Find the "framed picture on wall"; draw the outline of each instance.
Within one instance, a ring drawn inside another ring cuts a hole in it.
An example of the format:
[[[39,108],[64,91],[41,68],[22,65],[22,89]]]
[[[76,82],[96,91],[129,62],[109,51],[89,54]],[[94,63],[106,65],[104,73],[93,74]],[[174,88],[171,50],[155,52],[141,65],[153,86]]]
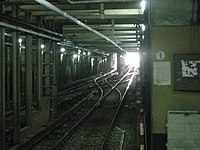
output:
[[[174,90],[181,91],[200,91],[200,54],[175,54],[173,58],[173,77],[174,81],[173,86],[174,84]]]

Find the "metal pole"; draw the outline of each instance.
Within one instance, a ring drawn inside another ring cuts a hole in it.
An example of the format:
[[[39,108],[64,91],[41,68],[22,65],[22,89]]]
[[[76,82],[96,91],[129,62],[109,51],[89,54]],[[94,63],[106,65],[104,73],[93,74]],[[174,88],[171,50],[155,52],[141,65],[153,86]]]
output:
[[[56,61],[56,42],[52,41],[51,42],[52,46],[50,48],[50,53],[49,60],[50,58],[49,64],[50,62],[50,67],[49,69],[51,70],[50,75],[50,88],[51,86],[50,90],[51,89],[50,93],[51,91],[50,96],[50,106],[49,121],[52,121],[55,115],[56,111],[56,107],[57,103],[56,98],[57,100],[56,96],[57,92],[56,87],[56,76],[55,78],[56,72],[55,73],[56,69],[56,65],[55,67]]]
[[[121,72],[120,70],[121,66],[121,62],[120,57],[121,53],[118,52],[117,55],[117,70],[120,75]]]
[[[13,41],[12,60],[12,72],[13,78],[12,76],[13,84],[13,120],[14,118],[13,123],[13,140],[14,144],[18,144],[19,143],[20,127],[20,102],[19,97],[20,93],[18,86],[19,82],[18,77],[18,65],[19,59],[18,55],[19,51],[18,38],[19,37],[17,32],[13,32]]]
[[[54,104],[53,108],[54,112],[53,110],[54,113],[53,116],[54,118],[56,113],[57,107],[57,92],[56,77],[56,61],[57,49],[57,45],[55,41],[53,41],[53,48],[52,53],[53,57],[52,55],[53,59],[53,63],[52,61],[53,65],[52,63],[53,67],[52,65],[53,69],[53,71],[52,76],[53,74],[52,78],[53,82],[52,87],[53,100],[53,104]]]
[[[74,4],[80,4],[93,3],[101,3],[114,2],[133,2],[133,0],[94,0],[90,1],[92,0],[88,0],[82,1],[84,0],[79,1],[73,0],[67,0],[69,3]]]
[[[41,105],[42,93],[42,51],[41,47],[42,43],[42,39],[38,37],[37,39],[37,43],[36,58],[37,62],[36,69],[36,80],[37,78],[36,83],[36,96],[38,104],[38,109],[41,109]]]
[[[32,39],[31,35],[26,35],[26,59],[25,57],[26,61],[26,103],[27,101],[26,106],[26,121],[27,125],[31,125],[32,123],[32,68],[33,70],[32,65]]]
[[[5,29],[1,28],[0,29],[0,137],[1,135],[0,142],[0,148],[1,150],[5,150],[5,39],[4,32],[5,34]]]

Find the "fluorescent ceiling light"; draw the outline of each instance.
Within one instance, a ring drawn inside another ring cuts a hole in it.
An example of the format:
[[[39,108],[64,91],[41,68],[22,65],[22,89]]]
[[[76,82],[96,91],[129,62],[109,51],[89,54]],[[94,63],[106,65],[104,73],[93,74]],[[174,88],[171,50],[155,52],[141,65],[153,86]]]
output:
[[[142,14],[141,9],[106,9],[104,12],[105,15],[137,15]]]

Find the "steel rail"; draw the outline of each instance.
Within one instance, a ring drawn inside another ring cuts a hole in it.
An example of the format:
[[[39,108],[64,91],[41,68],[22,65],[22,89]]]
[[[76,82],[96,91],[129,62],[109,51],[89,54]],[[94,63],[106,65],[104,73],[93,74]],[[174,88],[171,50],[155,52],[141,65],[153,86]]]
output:
[[[119,146],[119,150],[123,150],[124,149],[124,145],[125,137],[126,133],[125,130],[123,130],[118,127],[115,128],[118,129],[121,133],[122,135]]]
[[[94,83],[95,81],[95,83],[99,89],[101,93],[101,94],[98,100],[99,102],[103,97],[103,95],[104,93],[102,88],[97,81],[98,80],[102,78],[99,77],[95,78]],[[111,74],[115,72],[116,71],[112,71],[110,72],[109,72],[103,75],[103,77],[107,77],[106,76]],[[107,94],[109,92],[108,90]],[[105,93],[104,97],[106,95]]]
[[[91,80],[94,81],[92,80],[96,77],[92,76],[89,76],[91,77],[84,78],[79,80],[73,81],[70,83],[63,85],[63,86],[64,89],[68,89],[68,87],[77,86],[75,85],[81,84],[87,82]]]
[[[67,132],[57,143],[53,148],[52,150],[56,150],[65,139],[75,130],[78,126],[79,125],[96,109],[94,108],[97,108],[100,104],[103,99],[105,99],[105,98],[112,90],[116,88],[119,84],[126,76],[125,74],[110,90],[106,93],[104,94],[103,90],[99,84],[98,84],[97,80],[101,78],[99,77],[95,79],[95,83],[96,83],[101,93],[101,94],[98,100],[90,110],[75,124],[70,130],[70,131]],[[106,76],[112,73],[110,73],[110,72],[104,75],[105,76]]]
[[[119,93],[120,97],[121,100],[122,95],[120,90],[117,88],[114,89]],[[107,84],[111,86],[113,89],[113,85],[109,83],[107,79],[105,80]]]
[[[76,84],[75,86],[71,87],[59,92],[58,95],[60,96],[68,94],[75,92],[79,92],[81,90],[82,92],[84,87],[85,88],[88,86],[93,86],[94,82],[93,84],[94,80],[94,77],[93,79],[91,79],[87,81],[80,84]],[[101,76],[99,77],[98,81],[99,79],[104,80],[104,79],[102,78],[106,76]],[[112,72],[109,72],[105,75],[108,75],[116,71],[110,71]],[[87,90],[88,92],[88,87]]]
[[[103,142],[101,144],[99,149],[101,150],[105,149],[106,143],[107,140],[109,136],[114,123],[116,119],[118,114],[119,114],[119,110],[121,109],[122,104],[124,100],[124,98],[133,80],[134,75],[135,76],[134,72],[131,77],[127,87],[120,101],[117,109],[112,120],[108,129],[107,132],[106,136],[104,138]],[[129,72],[129,71],[132,69],[129,69],[128,74]],[[128,73],[125,74],[126,76],[127,74]]]
[[[72,90],[78,91],[76,90],[79,90],[79,87],[82,87],[87,85],[88,84],[89,85],[92,81],[93,83],[94,79],[87,81],[83,83],[79,84],[76,85],[71,87],[59,92],[58,95],[61,96],[59,95],[64,95],[71,92],[71,93],[75,91]]]
[[[126,53],[128,52],[122,49],[124,48],[122,48],[116,43],[108,37],[94,29],[89,26],[85,24],[79,20],[68,14],[60,9],[54,5],[45,0],[34,0],[37,2],[49,9],[56,12],[62,16],[69,19],[75,23],[90,31],[91,32],[92,32],[106,40],[112,44],[119,49],[119,50],[124,52]]]
[[[32,138],[21,145],[18,146],[14,149],[19,150],[25,150],[30,149],[41,140],[51,132],[57,128],[61,125],[72,115],[69,114],[73,114],[77,112],[88,99],[91,99],[94,93],[93,91],[92,93],[91,93],[86,97],[80,101],[76,107],[71,110],[68,111],[62,115],[60,117],[50,124],[44,129],[39,132],[39,133],[32,137]]]
[[[91,80],[90,80],[86,82],[79,84],[76,85],[70,88],[64,90],[58,93],[59,97],[60,96],[68,94],[75,92],[79,92],[81,89],[83,92],[84,88],[85,88],[89,89],[86,87],[90,87],[94,86],[94,79],[93,79]],[[105,79],[101,79],[101,81],[103,80]]]

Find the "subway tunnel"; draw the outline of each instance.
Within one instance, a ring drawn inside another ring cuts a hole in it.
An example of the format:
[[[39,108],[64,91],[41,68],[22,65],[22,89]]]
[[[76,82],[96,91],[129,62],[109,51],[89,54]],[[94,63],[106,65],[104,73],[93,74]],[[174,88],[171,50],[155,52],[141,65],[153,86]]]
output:
[[[99,149],[118,150],[199,150],[200,132],[199,128],[200,122],[199,108],[200,88],[200,55],[199,0],[193,0],[96,0],[0,0],[0,136],[0,150],[94,150]]]

